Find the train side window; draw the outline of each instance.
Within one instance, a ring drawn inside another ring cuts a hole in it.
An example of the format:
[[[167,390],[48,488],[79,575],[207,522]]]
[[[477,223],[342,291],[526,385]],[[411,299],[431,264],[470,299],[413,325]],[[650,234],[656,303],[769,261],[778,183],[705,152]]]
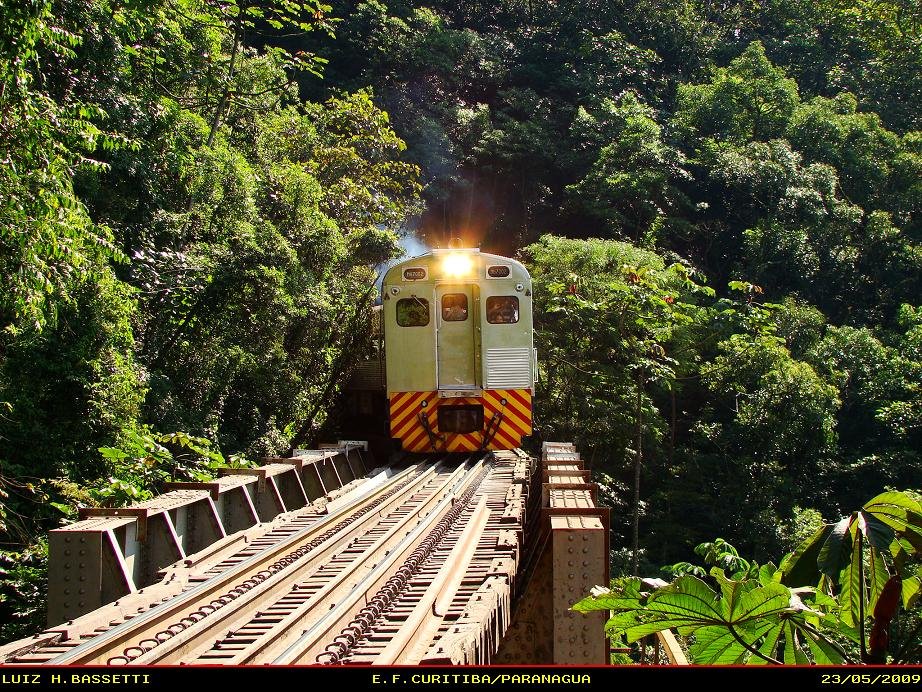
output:
[[[443,321],[465,321],[468,317],[468,299],[466,294],[462,293],[444,294],[441,299],[441,316]]]
[[[510,324],[517,323],[519,319],[519,299],[515,296],[492,296],[487,298],[486,303],[486,311],[488,324]]]
[[[429,303],[427,299],[415,297],[401,299],[397,301],[396,309],[397,325],[404,327],[414,327],[425,326],[429,324]]]

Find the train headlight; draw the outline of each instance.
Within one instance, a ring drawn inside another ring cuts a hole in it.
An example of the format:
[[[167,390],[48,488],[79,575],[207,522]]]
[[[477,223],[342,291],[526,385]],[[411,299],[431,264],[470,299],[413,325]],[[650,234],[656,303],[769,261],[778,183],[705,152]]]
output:
[[[442,260],[442,268],[445,275],[449,276],[458,277],[471,274],[473,264],[470,256],[462,254],[449,254]]]

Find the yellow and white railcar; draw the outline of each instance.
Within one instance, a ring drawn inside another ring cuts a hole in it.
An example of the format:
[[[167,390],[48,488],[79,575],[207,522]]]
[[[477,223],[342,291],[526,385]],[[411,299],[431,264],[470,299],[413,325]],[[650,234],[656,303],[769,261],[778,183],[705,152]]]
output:
[[[536,369],[532,316],[532,283],[526,268],[515,260],[470,249],[437,250],[401,263],[387,271],[382,286],[387,404],[390,434],[406,452],[459,452],[516,448],[532,430],[532,406]]]

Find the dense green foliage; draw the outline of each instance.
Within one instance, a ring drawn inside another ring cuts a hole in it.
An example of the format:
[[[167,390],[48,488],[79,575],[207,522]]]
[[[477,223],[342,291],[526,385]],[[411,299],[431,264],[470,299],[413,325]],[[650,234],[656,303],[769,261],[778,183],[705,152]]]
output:
[[[6,546],[19,551],[82,504],[128,502],[156,491],[163,479],[188,479],[311,442],[335,422],[326,407],[366,342],[374,266],[398,253],[397,234],[420,212],[419,234],[436,244],[454,235],[497,252],[520,252],[534,274],[541,380],[536,400],[540,437],[576,441],[613,506],[614,565],[628,571],[692,558],[691,546],[720,534],[760,561],[796,544],[822,516],[834,517],[887,487],[922,487],[922,308],[917,304],[922,267],[922,19],[918,7],[896,0],[774,0],[762,3],[594,0],[560,3],[337,0],[327,7],[316,0],[26,0],[0,5],[0,494],[0,517]],[[30,589],[16,586],[0,605],[0,621]],[[30,584],[28,569],[8,582]]]
[[[334,2],[338,38],[310,43],[329,60],[327,80],[305,86],[314,95],[332,86],[372,86],[422,169],[428,208],[421,231],[432,240],[458,235],[500,251],[521,247],[535,277],[543,376],[536,402],[543,438],[574,439],[593,464],[620,516],[612,545],[631,546],[632,510],[639,504],[641,542],[653,565],[687,557],[691,546],[714,535],[725,535],[761,560],[788,543],[799,512],[816,511],[831,517],[888,486],[919,487],[920,406],[917,302],[922,269],[920,213],[922,156],[918,100],[922,30],[918,9],[902,3],[825,0],[752,3],[578,1],[574,3],[378,2]],[[640,503],[630,496],[640,464]]]
[[[79,504],[120,504],[151,495],[163,480],[203,478],[216,466],[238,463],[314,440],[327,412],[317,405],[331,393],[363,343],[375,265],[397,254],[397,230],[418,203],[417,168],[401,156],[405,147],[367,91],[345,92],[317,103],[301,101],[294,83],[298,70],[317,73],[323,61],[307,52],[257,47],[264,28],[304,32],[327,29],[326,7],[314,2],[259,3],[183,1],[110,3],[106,0],[36,0],[0,7],[0,139],[5,160],[0,168],[0,258],[4,279],[0,292],[0,520],[7,545],[19,546],[70,515]],[[24,632],[11,615],[29,600],[40,624],[41,605],[27,587],[30,561],[16,559],[1,606],[5,638]]]
[[[922,539],[922,505],[905,493],[889,492],[879,495],[839,522],[822,526],[779,563],[756,564],[741,558],[735,548],[721,539],[698,546],[696,550],[710,570],[684,562],[670,569],[679,576],[671,583],[634,578],[620,579],[611,590],[602,589],[573,606],[578,611],[608,610],[611,615],[606,628],[612,636],[634,642],[650,634],[674,628],[691,641],[689,652],[694,663],[715,664],[817,663],[821,664],[906,662],[918,660],[920,652],[918,608],[914,610],[922,589],[918,557]]]
[[[922,279],[920,65],[922,30],[918,8],[904,3],[825,0],[752,3],[578,1],[569,3],[381,2],[336,2],[337,40],[312,43],[329,61],[329,80],[306,87],[316,95],[332,85],[373,86],[422,169],[428,209],[420,231],[435,242],[454,234],[503,252],[521,248],[535,278],[542,376],[536,401],[538,425],[543,439],[573,439],[590,461],[614,509],[615,568],[634,571],[691,557],[691,546],[721,534],[761,561],[793,544],[808,517],[833,517],[888,487],[920,487],[920,380],[918,288]]]

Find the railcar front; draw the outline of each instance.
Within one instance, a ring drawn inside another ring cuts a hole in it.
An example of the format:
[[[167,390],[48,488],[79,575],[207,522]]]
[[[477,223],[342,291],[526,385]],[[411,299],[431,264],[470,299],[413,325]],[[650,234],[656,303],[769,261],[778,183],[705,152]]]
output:
[[[387,403],[390,435],[407,452],[462,452],[516,448],[532,430],[532,405],[536,368],[532,320],[532,281],[523,264],[511,259],[470,249],[438,250],[403,262],[388,270],[383,283],[383,300]]]

